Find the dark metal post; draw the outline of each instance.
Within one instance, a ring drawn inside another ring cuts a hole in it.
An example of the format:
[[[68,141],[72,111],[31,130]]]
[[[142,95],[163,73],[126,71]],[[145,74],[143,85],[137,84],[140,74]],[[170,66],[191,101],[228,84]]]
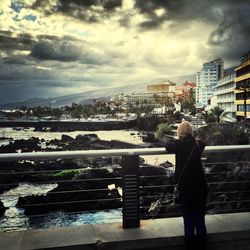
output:
[[[247,93],[246,88],[246,80],[244,83],[244,121],[246,124],[247,114],[247,106],[246,102],[247,98],[247,94],[245,93]]]
[[[135,228],[140,227],[139,200],[139,156],[123,156],[122,158],[121,165],[123,169],[123,228]]]

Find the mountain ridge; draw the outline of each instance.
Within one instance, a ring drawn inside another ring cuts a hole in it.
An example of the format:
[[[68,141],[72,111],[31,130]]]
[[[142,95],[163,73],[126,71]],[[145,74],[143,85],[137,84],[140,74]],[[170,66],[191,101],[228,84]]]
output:
[[[93,100],[106,101],[119,94],[124,93],[138,92],[142,92],[146,91],[146,87],[148,84],[164,82],[167,79],[155,79],[154,81],[150,81],[150,83],[142,83],[133,85],[129,85],[123,86],[98,89],[84,92],[67,95],[61,96],[51,97],[47,98],[37,97],[21,101],[3,104],[0,104],[0,109],[10,109],[19,108],[23,106],[30,107],[44,106],[48,106],[54,108],[65,106],[70,106],[74,103],[85,105],[83,104],[89,104],[93,102]],[[173,78],[172,77],[171,81],[176,82],[177,86],[181,84],[187,80],[188,81],[194,82],[194,75],[185,76]]]

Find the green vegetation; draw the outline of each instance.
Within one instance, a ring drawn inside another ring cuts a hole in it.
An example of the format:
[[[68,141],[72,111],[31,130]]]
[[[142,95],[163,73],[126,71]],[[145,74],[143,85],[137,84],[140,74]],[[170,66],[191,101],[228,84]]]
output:
[[[136,117],[140,117],[142,113],[148,114],[152,112],[154,108],[147,100],[143,100],[145,101],[138,102],[138,101],[134,103],[136,104],[129,103],[129,104],[126,111],[128,113],[134,113],[138,116]]]
[[[159,139],[163,138],[164,135],[169,134],[172,130],[172,129],[169,125],[165,123],[162,123],[158,125],[157,128],[155,135],[156,138]]]
[[[195,91],[192,89],[190,89],[189,93],[189,97],[185,100],[179,100],[178,102],[182,103],[181,104],[181,111],[185,113],[190,113],[191,115],[195,115],[196,111],[195,104]]]
[[[46,106],[45,107],[41,107],[41,106],[29,108],[25,107],[21,107],[21,110],[24,112],[19,114],[19,118],[24,115],[29,116],[34,116],[39,118],[50,117],[53,119],[59,119],[64,115],[65,117],[74,118],[88,118],[93,115],[100,114],[110,114],[111,116],[116,115],[114,114],[121,111],[121,109],[117,106],[112,106],[112,108],[106,103],[108,102],[101,101],[97,102],[93,100],[93,103],[83,105],[74,103],[73,102],[71,106],[66,106],[59,108],[54,108]]]
[[[245,144],[249,144],[250,135],[249,133],[249,129],[245,126],[243,124],[237,123],[215,123],[211,124],[208,124],[207,126],[199,128],[196,132],[196,134],[201,140],[206,142],[206,145],[232,145]]]
[[[211,108],[211,112],[214,116],[218,124],[220,122],[220,118],[221,114],[225,111],[223,110],[217,106],[215,107],[212,109]]]
[[[216,122],[218,123],[220,122],[220,118],[221,114],[225,111],[223,110],[217,106],[215,107],[208,112],[208,111],[203,112],[203,117],[205,121],[207,124]]]

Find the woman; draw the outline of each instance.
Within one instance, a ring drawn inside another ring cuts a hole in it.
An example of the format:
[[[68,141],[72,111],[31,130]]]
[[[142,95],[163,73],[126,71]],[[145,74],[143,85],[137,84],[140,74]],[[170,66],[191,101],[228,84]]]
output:
[[[205,147],[203,143],[198,140],[195,140],[193,128],[189,122],[185,121],[179,125],[177,132],[178,139],[175,141],[166,142],[166,150],[170,153],[174,153],[176,157],[175,180],[178,185],[180,203],[183,215],[184,223],[185,239],[186,249],[190,250],[197,249],[205,249],[206,245],[206,238],[205,213],[207,194],[207,186],[203,169],[201,163],[201,154]],[[196,231],[196,237],[195,234],[195,229]]]

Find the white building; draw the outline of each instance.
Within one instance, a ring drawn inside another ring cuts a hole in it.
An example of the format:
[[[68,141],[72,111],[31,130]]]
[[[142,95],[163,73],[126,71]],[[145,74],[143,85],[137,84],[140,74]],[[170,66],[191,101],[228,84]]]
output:
[[[215,93],[217,97],[217,105],[226,112],[232,113],[234,116],[236,112],[235,98],[236,99],[234,91],[236,87],[235,78],[235,73],[228,74],[230,75],[225,76],[218,81],[218,83],[215,88]]]
[[[205,111],[209,111],[215,107],[218,106],[217,97],[218,96],[214,95],[210,97],[208,101],[208,105],[205,107]]]
[[[120,95],[117,99],[126,108],[128,108],[130,106],[144,106],[157,107],[161,107],[164,105],[168,106],[173,102],[174,96],[174,92],[161,92],[157,93],[136,93],[126,94]]]
[[[208,101],[215,93],[215,87],[217,83],[217,80],[223,76],[223,62],[221,59],[217,59],[212,61],[204,63],[203,66],[202,70],[196,74],[196,85],[197,83],[196,92],[196,106],[206,106],[208,102]]]

